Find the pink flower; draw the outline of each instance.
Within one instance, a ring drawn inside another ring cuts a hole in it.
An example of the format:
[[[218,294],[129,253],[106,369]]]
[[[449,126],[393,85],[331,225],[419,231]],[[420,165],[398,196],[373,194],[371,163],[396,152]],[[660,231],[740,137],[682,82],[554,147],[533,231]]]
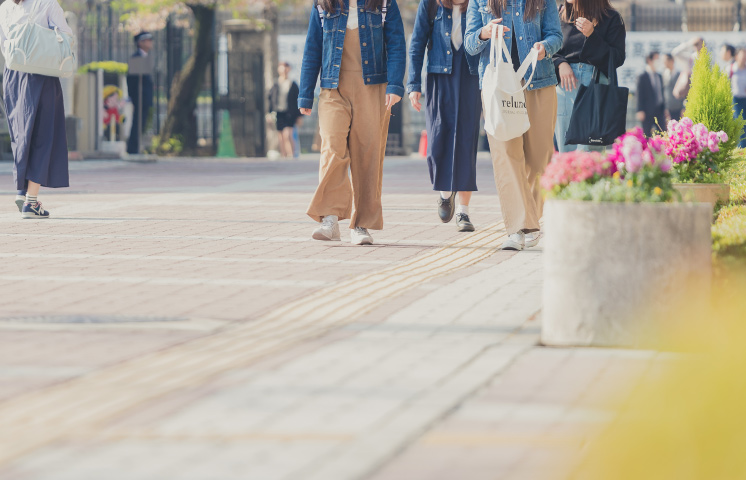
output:
[[[717,133],[719,140],[721,143],[725,143],[729,141],[729,138],[726,132],[722,131],[721,131]]]
[[[690,128],[693,126],[693,122],[690,118],[686,117],[683,117],[679,123],[686,128]]]

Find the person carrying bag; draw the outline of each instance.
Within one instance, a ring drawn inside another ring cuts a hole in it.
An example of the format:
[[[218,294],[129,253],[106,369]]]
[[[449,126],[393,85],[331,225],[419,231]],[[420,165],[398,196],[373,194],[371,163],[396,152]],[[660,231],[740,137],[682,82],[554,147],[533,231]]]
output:
[[[8,118],[14,161],[14,174],[17,192],[16,204],[23,218],[31,219],[48,218],[50,214],[42,206],[37,197],[40,187],[60,188],[69,186],[68,155],[63,94],[59,78],[74,70],[74,56],[71,61],[67,50],[74,41],[62,9],[56,0],[7,0],[0,7],[0,48],[7,62],[3,77],[3,99]]]
[[[513,66],[506,59],[512,57],[504,41],[505,27],[501,25],[492,31],[490,54],[490,62],[485,71],[483,82],[483,93],[485,109],[485,131],[497,140],[506,141],[519,137],[528,131],[531,125],[526,104],[524,92],[532,80],[535,73],[538,59],[538,53],[537,49],[532,49],[517,72],[513,70]],[[527,81],[522,81],[527,72],[531,67],[531,74]]]
[[[471,0],[468,7],[465,43],[467,53],[480,56],[480,75],[494,175],[507,237],[501,248],[505,250],[521,250],[538,245],[541,235],[539,222],[543,212],[543,199],[539,180],[554,152],[553,140],[557,113],[556,74],[551,57],[562,47],[562,35],[556,0]],[[502,61],[504,55],[511,60],[512,65]]]
[[[600,70],[596,68],[593,84],[580,86],[573,108],[568,129],[566,135],[565,145],[607,146],[613,144],[615,140],[626,132],[626,123],[629,89],[618,85],[617,74],[613,56],[609,56],[608,78],[609,84],[600,84]]]

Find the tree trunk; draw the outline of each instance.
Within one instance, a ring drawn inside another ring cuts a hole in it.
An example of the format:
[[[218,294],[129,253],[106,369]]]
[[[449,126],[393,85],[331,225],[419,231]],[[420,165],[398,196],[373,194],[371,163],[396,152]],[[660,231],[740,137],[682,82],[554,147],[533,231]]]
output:
[[[194,16],[195,32],[192,54],[179,74],[174,78],[171,90],[171,97],[168,107],[168,111],[164,126],[160,136],[160,145],[166,145],[172,139],[177,139],[183,144],[183,152],[187,154],[193,154],[197,145],[197,129],[195,113],[198,97],[204,82],[209,64],[213,57],[213,34],[216,11],[215,7],[187,4]]]

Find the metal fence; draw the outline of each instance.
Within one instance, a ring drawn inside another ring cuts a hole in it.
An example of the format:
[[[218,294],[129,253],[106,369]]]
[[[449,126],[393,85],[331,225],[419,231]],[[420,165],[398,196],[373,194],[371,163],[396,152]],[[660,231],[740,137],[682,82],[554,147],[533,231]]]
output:
[[[81,66],[92,62],[111,61],[126,63],[135,51],[135,45],[131,33],[126,31],[123,24],[120,20],[124,12],[117,10],[107,3],[98,3],[78,18],[79,62]],[[192,39],[190,30],[174,26],[174,22],[168,22],[166,28],[153,33],[154,39],[154,47],[151,53],[154,57],[155,69],[154,75],[155,91],[154,115],[151,134],[159,135],[167,115],[168,103],[171,96],[171,85],[192,53]],[[198,98],[197,107],[195,112],[197,124],[197,145],[210,153],[215,151],[217,140],[216,136],[217,118],[215,113],[216,93],[213,84],[215,69],[215,59],[208,71]],[[217,58],[217,41],[215,46]]]

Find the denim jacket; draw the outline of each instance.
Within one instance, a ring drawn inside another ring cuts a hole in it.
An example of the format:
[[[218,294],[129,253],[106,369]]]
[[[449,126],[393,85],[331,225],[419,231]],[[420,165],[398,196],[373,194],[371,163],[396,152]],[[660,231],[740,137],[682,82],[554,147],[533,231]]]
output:
[[[359,11],[358,15],[363,74],[366,85],[388,83],[386,93],[404,97],[404,88],[403,84],[406,61],[406,45],[402,20],[396,0],[388,0],[386,22],[382,22],[382,12],[380,8],[369,12],[365,7],[366,0],[357,0]],[[349,0],[343,0],[344,7],[331,12],[324,12],[323,28],[318,10],[314,7],[311,12],[310,23],[303,56],[298,103],[298,108],[312,108],[317,79],[321,71],[321,88],[334,89],[338,87],[341,62],[348,15]]]
[[[556,0],[545,0],[545,5],[533,19],[526,21],[524,17],[525,0],[510,0],[502,16],[503,20],[502,24],[512,30],[505,35],[505,39],[509,52],[512,47],[512,36],[517,35],[517,43],[519,59],[523,62],[536,42],[542,42],[546,51],[546,57],[537,63],[536,72],[527,90],[534,90],[557,85],[557,78],[552,60],[552,56],[559,51],[563,43],[563,38]],[[483,41],[479,37],[482,27],[497,17],[492,14],[487,0],[472,0],[469,4],[467,14],[467,24],[464,42],[466,51],[474,55],[481,54],[479,66],[480,86],[486,67],[489,63],[490,40]],[[526,82],[532,73],[530,68],[525,77]],[[506,61],[511,62],[508,57]]]
[[[407,92],[421,92],[422,81],[421,76],[424,54],[431,42],[431,49],[427,51],[427,73],[451,74],[452,70],[452,61],[453,57],[451,35],[453,23],[452,10],[442,7],[437,0],[420,0],[412,36],[410,41],[409,54],[410,64],[407,88]],[[471,75],[478,75],[479,57],[467,54],[467,61]],[[431,26],[429,10],[431,2],[437,2],[437,10]],[[466,12],[462,12],[462,35],[466,30]]]

